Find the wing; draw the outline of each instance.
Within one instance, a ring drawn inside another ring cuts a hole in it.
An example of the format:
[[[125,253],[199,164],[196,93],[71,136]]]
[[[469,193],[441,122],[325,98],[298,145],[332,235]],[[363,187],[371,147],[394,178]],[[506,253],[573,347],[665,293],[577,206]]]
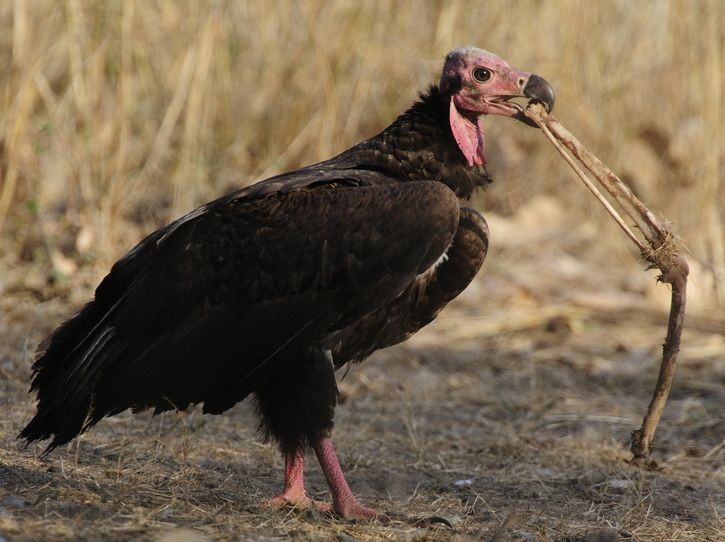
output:
[[[459,220],[458,200],[443,184],[431,182],[397,183],[376,172],[327,172],[263,184],[210,203],[151,235],[117,263],[96,291],[96,299],[53,335],[45,352],[36,364],[33,388],[38,390],[38,413],[21,435],[31,440],[56,435],[50,447],[62,444],[104,416],[129,408],[184,409],[191,403],[204,402],[204,411],[216,413],[231,407],[326,334],[344,327],[396,298],[421,273],[433,264],[450,244]]]
[[[488,248],[489,230],[485,220],[475,209],[461,208],[458,228],[444,259],[419,276],[395,299],[381,308],[366,314],[348,327],[332,333],[326,339],[324,346],[331,351],[335,366],[339,368],[347,362],[359,362],[376,350],[402,342],[435,319],[445,305],[460,294],[474,278],[483,264]]]

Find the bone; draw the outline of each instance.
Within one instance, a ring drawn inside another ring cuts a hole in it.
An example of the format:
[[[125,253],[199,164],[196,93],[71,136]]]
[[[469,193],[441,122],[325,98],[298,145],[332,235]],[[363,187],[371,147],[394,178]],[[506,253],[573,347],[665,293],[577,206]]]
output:
[[[674,235],[668,223],[659,220],[634,194],[631,189],[552,115],[547,113],[543,105],[535,102],[530,102],[525,109],[526,116],[536,123],[553,145],[628,237],[637,246],[649,268],[658,268],[662,273],[657,279],[672,286],[672,294],[667,334],[658,378],[652,398],[640,428],[632,433],[631,450],[634,462],[654,469],[658,465],[652,457],[654,436],[672,385],[681,339],[686,303],[686,288],[689,265],[676,244]],[[628,217],[633,221],[643,240],[629,227],[614,206],[599,190],[584,170],[588,171],[605,190]]]

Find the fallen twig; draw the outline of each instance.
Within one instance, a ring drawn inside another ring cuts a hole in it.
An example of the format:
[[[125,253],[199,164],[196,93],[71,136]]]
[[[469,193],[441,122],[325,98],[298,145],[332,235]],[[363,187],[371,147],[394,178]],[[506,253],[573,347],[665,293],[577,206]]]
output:
[[[631,451],[635,461],[644,461],[650,467],[657,465],[651,458],[653,438],[671,387],[679,350],[685,310],[687,276],[689,271],[687,261],[677,248],[669,226],[659,221],[655,216],[609,168],[581,144],[553,115],[549,115],[541,104],[532,102],[526,108],[525,115],[536,123],[582,180],[641,252],[643,259],[650,264],[649,268],[658,268],[661,272],[658,280],[671,284],[672,295],[667,335],[663,347],[663,355],[656,387],[641,428],[632,433]],[[641,232],[646,243],[640,240],[567,151],[568,150],[596,179],[614,199]]]

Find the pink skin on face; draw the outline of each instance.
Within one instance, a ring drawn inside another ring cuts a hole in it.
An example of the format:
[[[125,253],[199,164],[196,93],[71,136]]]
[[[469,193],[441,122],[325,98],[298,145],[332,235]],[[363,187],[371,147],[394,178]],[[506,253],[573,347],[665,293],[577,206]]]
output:
[[[511,98],[521,96],[531,74],[513,68],[497,56],[481,49],[470,47],[464,47],[455,50],[447,56],[441,78],[440,87],[443,92],[458,88],[451,98],[449,119],[453,135],[467,161],[469,166],[485,165],[485,143],[480,115],[493,114],[504,116],[514,116],[520,109],[517,105],[506,102]]]

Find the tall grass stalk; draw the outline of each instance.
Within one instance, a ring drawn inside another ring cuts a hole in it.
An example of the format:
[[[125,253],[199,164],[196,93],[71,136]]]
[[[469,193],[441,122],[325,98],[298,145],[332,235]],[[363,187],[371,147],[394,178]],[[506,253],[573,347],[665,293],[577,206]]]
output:
[[[218,195],[266,176],[325,158],[380,130],[437,76],[445,52],[465,42],[495,51],[515,65],[545,76],[558,91],[557,110],[564,123],[629,181],[649,205],[675,221],[695,260],[701,262],[722,302],[725,291],[725,251],[723,247],[724,97],[725,4],[718,0],[660,0],[651,2],[521,1],[389,1],[305,0],[274,4],[228,0],[186,1],[17,0],[0,4],[0,251],[4,255],[25,254],[33,231],[83,265],[105,267],[146,232]],[[535,194],[550,194],[567,203],[577,220],[588,219],[591,209],[541,135],[504,119],[487,119],[489,153],[497,184],[477,203],[486,209],[509,214]],[[603,242],[614,251],[627,251],[603,216],[591,213],[601,225]]]

